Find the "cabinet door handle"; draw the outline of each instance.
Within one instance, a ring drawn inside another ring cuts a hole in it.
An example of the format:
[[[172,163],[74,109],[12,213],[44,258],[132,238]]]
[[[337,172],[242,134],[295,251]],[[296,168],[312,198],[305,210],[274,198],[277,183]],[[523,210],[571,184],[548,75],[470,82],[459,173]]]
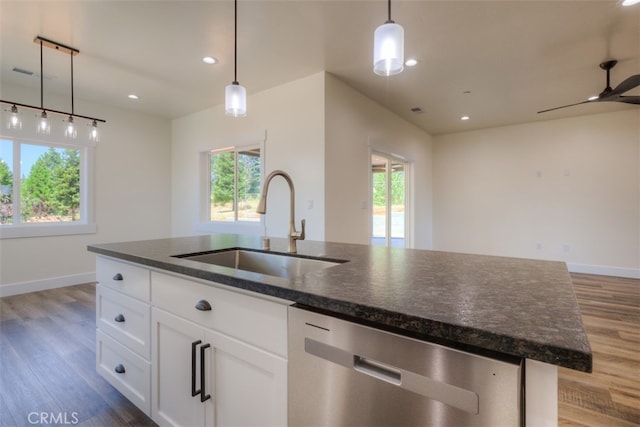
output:
[[[123,277],[121,273],[118,273],[114,275],[112,279],[115,281],[122,281],[123,279]]]
[[[206,386],[205,381],[205,350],[210,347],[210,344],[205,344],[200,347],[200,372],[201,394],[200,399],[202,403],[211,398],[211,395],[206,394],[205,387]]]
[[[115,368],[115,372],[119,374],[122,374],[126,372],[126,371],[123,365],[122,364],[118,364]]]
[[[114,321],[120,323],[125,322],[125,318],[123,314],[119,313],[114,319]]]
[[[196,303],[195,307],[197,310],[204,311],[210,311],[213,309],[212,308],[209,302],[205,300],[200,300]]]
[[[201,393],[201,390],[195,390],[196,372],[196,347],[203,342],[200,340],[192,342],[191,355],[192,366],[191,379],[191,385],[192,397],[197,395]]]

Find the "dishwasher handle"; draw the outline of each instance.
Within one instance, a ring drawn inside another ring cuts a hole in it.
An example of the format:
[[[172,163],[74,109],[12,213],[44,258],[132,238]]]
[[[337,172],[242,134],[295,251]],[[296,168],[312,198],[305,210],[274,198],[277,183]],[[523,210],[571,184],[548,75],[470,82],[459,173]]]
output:
[[[431,399],[437,400],[450,406],[475,414],[479,414],[479,397],[477,393],[403,369],[386,365],[377,361],[359,356],[340,348],[305,337],[304,342],[305,353],[315,356],[386,382]]]
[[[399,371],[377,361],[354,355],[354,359],[353,368],[357,371],[375,378],[398,386],[402,384],[402,373]]]

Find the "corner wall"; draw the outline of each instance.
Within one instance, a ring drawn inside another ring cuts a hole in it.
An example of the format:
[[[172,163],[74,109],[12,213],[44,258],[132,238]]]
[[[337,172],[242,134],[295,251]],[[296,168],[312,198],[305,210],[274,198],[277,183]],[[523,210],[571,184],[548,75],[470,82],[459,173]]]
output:
[[[217,224],[205,231],[200,224],[199,190],[201,185],[199,158],[201,152],[234,145],[241,146],[265,137],[264,156],[263,176],[278,168],[290,174],[295,184],[296,200],[296,228],[300,230],[300,219],[306,219],[306,232],[308,240],[324,240],[325,235],[324,202],[324,86],[323,73],[318,73],[247,97],[247,117],[239,118],[227,117],[221,105],[177,119],[172,122],[172,236],[180,236],[216,232],[240,233],[284,237],[288,234],[289,214],[289,190],[285,181],[278,177],[273,180],[269,190],[267,211],[264,224]]]
[[[397,154],[407,159],[411,163],[410,190],[413,203],[409,208],[409,220],[414,233],[410,247],[428,249],[432,248],[432,147],[431,136],[353,89],[330,74],[326,74],[325,85],[325,178],[326,200],[326,240],[349,243],[370,244],[371,213],[370,208],[370,149]]]
[[[104,119],[108,122],[100,127],[101,139],[95,150],[94,165],[95,220],[97,227],[96,234],[6,239],[0,239],[0,296],[9,295],[83,283],[95,280],[95,255],[86,250],[87,244],[168,237],[170,221],[170,133],[170,121],[130,111],[108,107],[76,100],[76,111]],[[24,88],[2,85],[3,98],[34,105],[39,103],[39,92]],[[47,95],[47,107],[51,101],[67,104],[53,95]]]
[[[434,137],[434,248],[440,250],[567,261],[570,271],[640,278],[640,110],[632,109],[617,112],[518,125]]]

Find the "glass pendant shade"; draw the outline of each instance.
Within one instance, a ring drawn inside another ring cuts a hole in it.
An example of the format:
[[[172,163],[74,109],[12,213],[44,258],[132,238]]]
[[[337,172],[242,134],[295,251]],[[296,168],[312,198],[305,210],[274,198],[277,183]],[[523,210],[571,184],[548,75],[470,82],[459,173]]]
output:
[[[77,136],[77,131],[72,116],[70,116],[66,125],[65,132],[65,134],[64,132],[65,137],[75,139]]]
[[[94,119],[89,135],[89,137],[90,141],[95,142],[99,142],[99,132],[97,128],[97,123]]]
[[[42,134],[46,134],[46,135],[50,134],[50,122],[47,115],[46,111],[42,111],[42,113],[39,122],[38,120],[37,133]]]
[[[374,60],[373,62],[375,74],[379,75],[388,76],[398,74],[404,70],[404,30],[402,26],[391,21],[388,21],[376,29],[374,35]]]
[[[231,84],[226,86],[225,93],[225,114],[229,116],[238,117],[242,117],[246,116],[246,89],[237,82],[235,81]]]
[[[22,127],[22,122],[17,109],[16,105],[11,106],[11,111],[7,125],[8,129],[21,129]]]

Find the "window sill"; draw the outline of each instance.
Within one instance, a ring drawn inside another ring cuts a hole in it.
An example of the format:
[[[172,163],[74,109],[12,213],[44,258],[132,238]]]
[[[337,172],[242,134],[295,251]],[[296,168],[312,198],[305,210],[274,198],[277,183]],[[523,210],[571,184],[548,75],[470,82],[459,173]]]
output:
[[[87,234],[95,234],[97,229],[96,223],[84,224],[44,223],[42,224],[0,225],[0,239],[26,238],[37,237],[58,236]]]

